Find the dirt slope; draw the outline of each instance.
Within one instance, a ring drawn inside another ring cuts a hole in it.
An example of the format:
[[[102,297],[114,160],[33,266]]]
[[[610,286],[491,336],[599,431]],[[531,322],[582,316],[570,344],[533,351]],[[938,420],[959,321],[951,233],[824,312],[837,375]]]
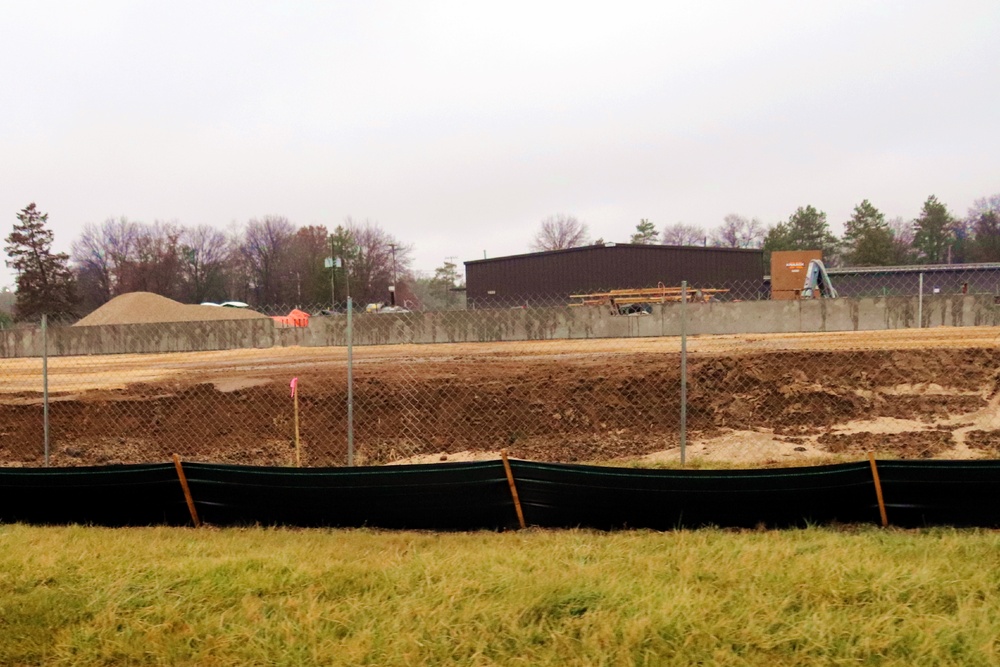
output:
[[[1000,364],[994,331],[931,331],[906,335],[869,334],[873,348],[895,339],[896,349],[857,350],[863,339],[838,334],[797,339],[755,336],[694,339],[689,364],[688,410],[692,459],[759,463],[842,455],[861,457],[867,450],[903,457],[996,456],[1000,433],[997,392]],[[613,460],[622,457],[677,458],[680,374],[675,339],[591,341],[361,348],[356,353],[354,408],[356,441],[361,462],[415,461],[490,455],[504,447],[517,457],[557,461]],[[210,353],[53,359],[52,441],[56,465],[166,460],[174,451],[188,459],[286,465],[292,460],[293,434],[288,379],[300,377],[300,418],[304,460],[310,465],[341,465],[346,458],[346,373],[343,350],[294,348]],[[9,378],[0,392],[0,459],[9,464],[36,464],[41,458],[41,412],[36,360],[4,360],[0,377]],[[806,349],[810,339],[819,350]]]

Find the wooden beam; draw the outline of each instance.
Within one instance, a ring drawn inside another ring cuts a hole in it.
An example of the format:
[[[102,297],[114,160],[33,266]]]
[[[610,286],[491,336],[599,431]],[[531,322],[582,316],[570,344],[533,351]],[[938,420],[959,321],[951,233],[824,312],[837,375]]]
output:
[[[879,476],[874,455],[871,451],[868,455],[873,476],[880,513],[882,526],[887,528],[888,524],[887,515]]]
[[[175,453],[173,459],[183,491],[190,514],[194,525],[197,529],[201,525],[185,474],[182,465],[179,455]]]
[[[526,523],[517,491],[512,471],[509,462],[506,449],[502,449],[501,455],[512,496],[521,530],[526,528]]]

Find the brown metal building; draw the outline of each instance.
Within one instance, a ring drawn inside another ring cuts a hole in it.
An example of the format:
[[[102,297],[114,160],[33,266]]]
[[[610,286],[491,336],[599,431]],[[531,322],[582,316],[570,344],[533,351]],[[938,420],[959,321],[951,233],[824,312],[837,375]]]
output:
[[[470,261],[465,262],[467,300],[471,307],[547,302],[565,302],[571,294],[612,290],[664,286],[679,286],[684,279],[693,287],[738,288],[741,292],[763,290],[765,270],[763,250],[707,247],[622,244],[607,244]]]

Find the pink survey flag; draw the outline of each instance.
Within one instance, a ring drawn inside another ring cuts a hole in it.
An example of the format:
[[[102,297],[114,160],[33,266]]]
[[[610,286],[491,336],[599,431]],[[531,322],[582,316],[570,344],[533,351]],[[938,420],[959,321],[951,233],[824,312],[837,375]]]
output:
[[[298,379],[297,377],[291,379],[290,385],[291,393],[291,397],[294,398],[296,394]]]

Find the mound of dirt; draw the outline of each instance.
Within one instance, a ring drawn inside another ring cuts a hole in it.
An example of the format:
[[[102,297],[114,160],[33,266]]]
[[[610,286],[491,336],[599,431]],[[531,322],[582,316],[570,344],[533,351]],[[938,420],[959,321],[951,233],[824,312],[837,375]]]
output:
[[[231,320],[266,318],[267,316],[249,309],[194,305],[186,305],[165,297],[147,292],[131,292],[116,297],[76,323],[74,326],[87,326],[185,322]]]

